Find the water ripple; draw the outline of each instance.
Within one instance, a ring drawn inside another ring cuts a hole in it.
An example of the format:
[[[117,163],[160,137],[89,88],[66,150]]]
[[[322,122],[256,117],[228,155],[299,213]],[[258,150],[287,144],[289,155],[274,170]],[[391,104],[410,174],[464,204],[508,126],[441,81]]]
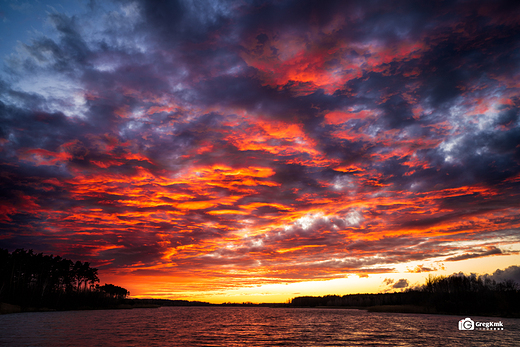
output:
[[[454,316],[382,313],[371,313],[360,310],[336,309],[297,309],[254,307],[163,307],[158,309],[150,309],[24,313],[0,316],[0,345],[19,346],[201,346],[452,346],[517,346],[520,333],[520,319],[472,317],[480,321],[503,321],[504,331],[458,331],[458,320],[466,317]]]

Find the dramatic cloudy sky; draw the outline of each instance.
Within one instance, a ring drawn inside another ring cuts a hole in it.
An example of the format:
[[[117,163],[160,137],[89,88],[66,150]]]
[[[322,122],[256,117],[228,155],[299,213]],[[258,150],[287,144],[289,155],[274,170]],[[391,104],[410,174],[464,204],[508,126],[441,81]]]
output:
[[[237,294],[265,295],[268,301],[288,287],[286,298],[343,283],[337,294],[405,288],[431,273],[512,271],[520,261],[520,8],[515,1],[130,1],[3,1],[0,5],[0,55],[0,247],[10,249],[23,248],[89,262],[99,269],[101,281],[125,286],[136,296],[199,298],[216,301]]]

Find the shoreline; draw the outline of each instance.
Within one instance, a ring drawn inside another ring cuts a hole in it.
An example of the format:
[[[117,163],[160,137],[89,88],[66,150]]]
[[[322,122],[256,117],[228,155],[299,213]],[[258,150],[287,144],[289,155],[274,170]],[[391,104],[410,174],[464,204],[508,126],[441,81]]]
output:
[[[105,307],[81,307],[76,309],[64,310],[60,310],[47,308],[23,307],[6,303],[0,303],[0,315],[8,314],[32,312],[53,312],[76,311],[105,310],[122,310],[146,308],[177,307],[257,307],[280,308],[286,308],[295,309],[302,308],[325,309],[336,309],[363,310],[370,313],[426,314],[435,315],[465,316],[480,317],[492,317],[514,319],[520,319],[520,316],[511,316],[498,314],[472,313],[458,313],[440,312],[433,308],[415,305],[382,305],[361,307],[357,306],[283,306],[275,305],[271,306],[267,304],[249,305],[245,305],[237,304],[232,306],[230,305],[208,304],[207,306],[203,305],[180,305],[176,306],[170,305],[144,304],[138,304],[134,305],[126,304],[120,304],[115,306]]]
[[[162,307],[161,305],[149,304],[138,304],[134,305],[126,304],[119,304],[115,306],[101,307],[93,307],[87,306],[71,309],[67,309],[61,310],[43,307],[38,308],[36,307],[23,307],[19,305],[15,305],[6,303],[0,303],[0,315],[9,314],[19,313],[34,312],[54,312],[77,311],[104,310],[113,310],[111,309],[120,310],[134,309],[145,308],[157,308]]]
[[[328,309],[342,309],[363,310],[372,313],[387,313],[420,314],[440,315],[457,316],[487,317],[492,317],[514,319],[520,319],[520,315],[514,316],[503,314],[470,313],[454,313],[438,311],[434,308],[430,308],[425,306],[413,305],[376,305],[374,306],[367,306],[363,307],[357,306],[316,306],[312,307],[308,306],[304,306],[292,307],[295,308],[305,308]]]

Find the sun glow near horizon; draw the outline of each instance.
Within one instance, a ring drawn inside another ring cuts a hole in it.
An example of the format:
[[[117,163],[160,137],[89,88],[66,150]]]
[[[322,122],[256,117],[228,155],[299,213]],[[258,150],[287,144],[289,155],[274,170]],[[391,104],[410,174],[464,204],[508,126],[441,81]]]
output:
[[[520,254],[496,256],[492,263],[486,258],[476,258],[452,262],[411,262],[395,266],[394,271],[386,273],[352,274],[339,278],[297,282],[268,283],[243,286],[238,282],[227,288],[212,289],[220,283],[210,280],[206,285],[199,277],[178,279],[167,276],[146,276],[141,277],[132,275],[112,276],[101,276],[101,281],[119,283],[126,288],[130,288],[131,298],[151,298],[208,302],[213,304],[250,302],[255,304],[264,303],[285,303],[292,298],[300,296],[316,296],[358,294],[367,293],[372,294],[398,291],[424,285],[428,276],[448,276],[452,274],[461,272],[467,275],[474,274],[479,275],[492,274],[497,270],[504,270],[513,264],[520,266]],[[406,280],[408,285],[394,287],[400,280]]]

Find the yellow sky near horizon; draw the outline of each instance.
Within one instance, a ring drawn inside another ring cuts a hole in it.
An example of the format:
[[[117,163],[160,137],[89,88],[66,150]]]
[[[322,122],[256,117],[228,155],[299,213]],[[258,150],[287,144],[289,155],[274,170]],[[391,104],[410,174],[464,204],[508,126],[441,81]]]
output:
[[[159,277],[155,276],[144,279],[136,276],[100,276],[101,282],[106,281],[111,281],[130,290],[132,298],[157,298],[177,300],[202,301],[217,304],[228,302],[239,303],[245,302],[260,303],[283,303],[297,296],[309,296],[342,295],[364,293],[378,293],[403,290],[392,288],[392,284],[396,283],[401,279],[406,279],[409,287],[425,284],[426,279],[429,275],[440,276],[446,276],[456,273],[462,272],[468,275],[474,272],[478,275],[493,274],[497,269],[502,270],[515,265],[520,266],[520,254],[501,255],[448,262],[413,262],[395,265],[395,272],[375,274],[370,274],[365,277],[356,275],[350,275],[344,278],[338,278],[330,280],[320,280],[289,283],[264,284],[255,286],[237,287],[230,289],[213,289],[209,283],[207,290],[200,290],[204,286],[194,278],[181,280],[177,278]],[[438,269],[434,271],[415,273],[411,272],[419,266]],[[194,291],[187,291],[183,284],[193,285]],[[387,286],[384,281],[388,279],[394,282]],[[181,286],[181,290],[175,290]]]

